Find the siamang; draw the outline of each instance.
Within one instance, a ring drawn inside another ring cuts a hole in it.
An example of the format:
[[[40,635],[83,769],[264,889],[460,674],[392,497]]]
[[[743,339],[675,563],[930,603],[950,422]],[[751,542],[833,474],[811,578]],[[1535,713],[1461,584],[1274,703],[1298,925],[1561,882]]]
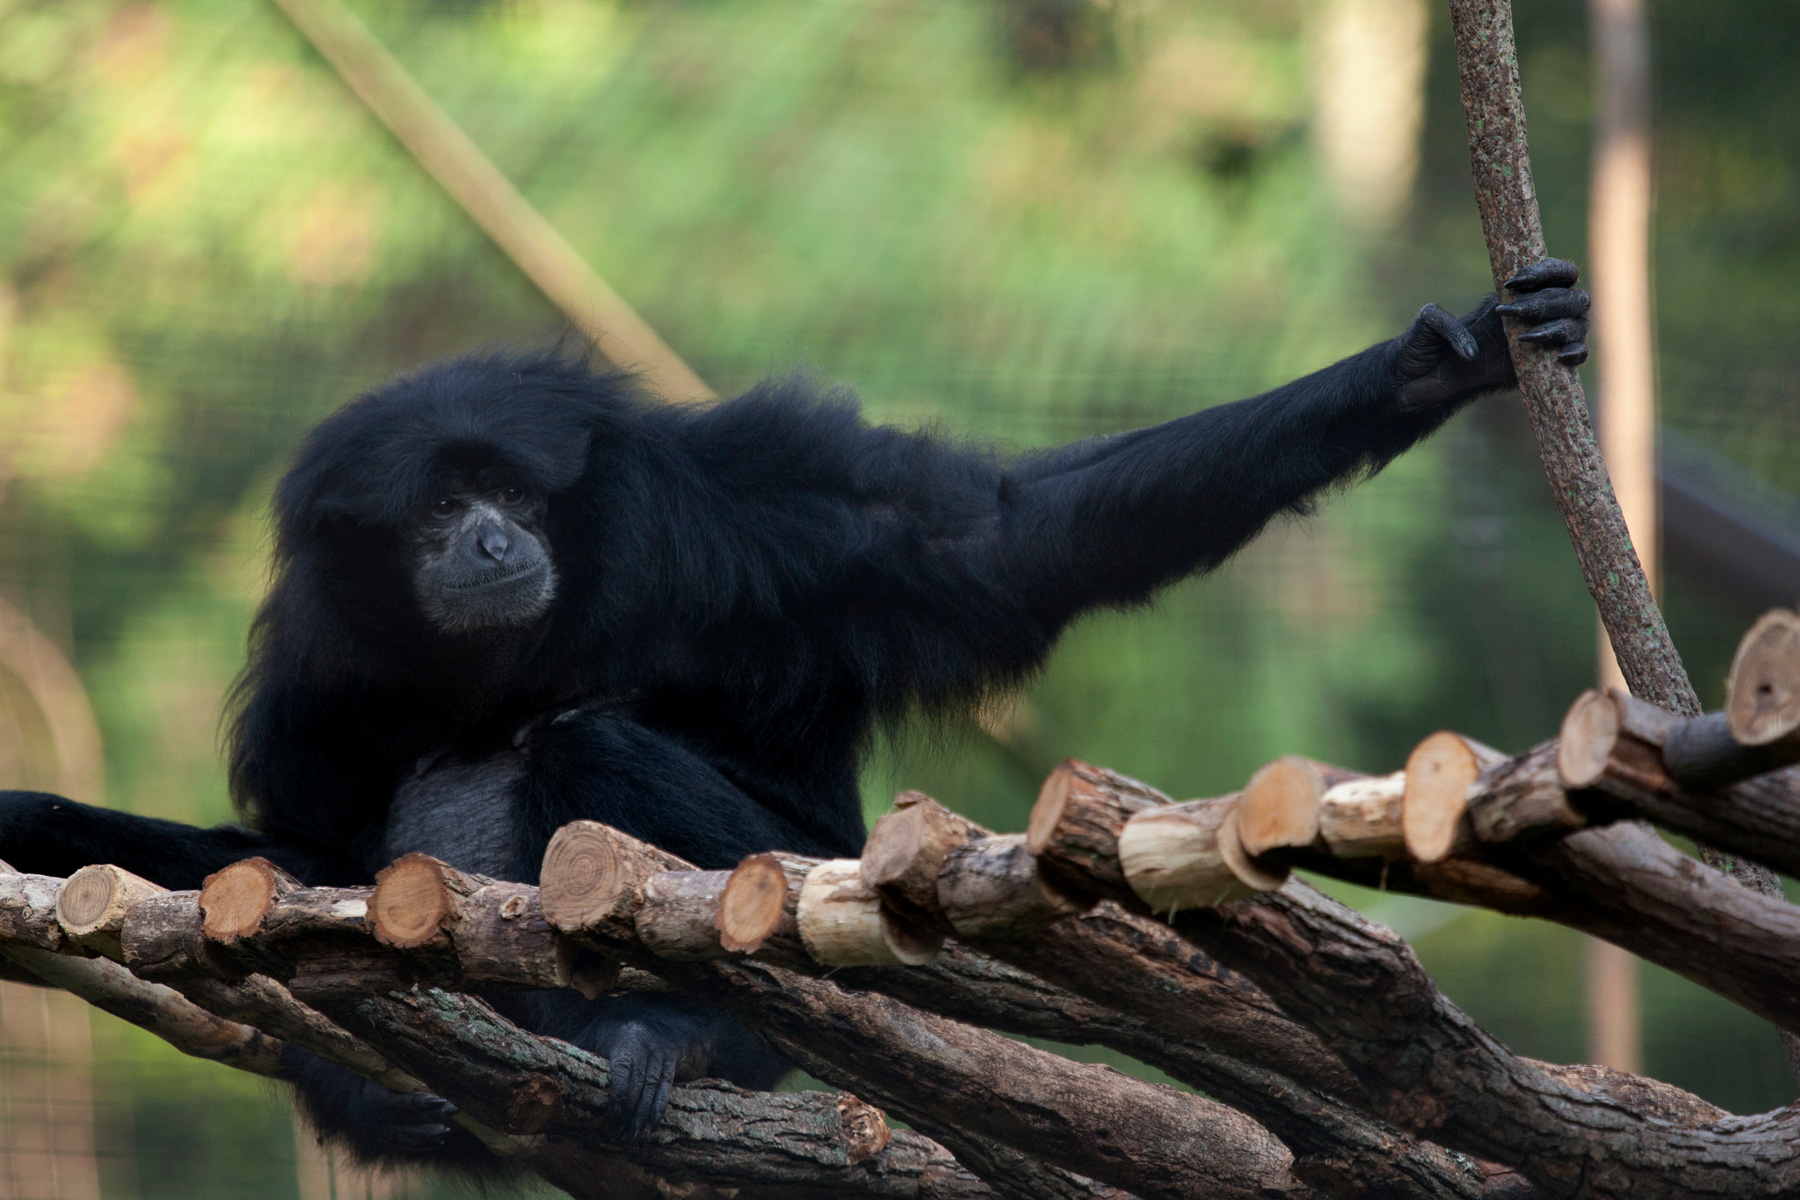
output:
[[[1429,304],[1402,335],[1266,394],[1147,428],[1008,459],[926,434],[864,424],[850,395],[795,377],[766,382],[729,401],[691,408],[653,403],[627,373],[600,373],[558,354],[487,354],[434,364],[360,397],[315,428],[276,490],[273,586],[255,621],[230,733],[230,783],[246,825],[202,830],[22,792],[0,795],[0,856],[22,869],[61,876],[88,862],[112,862],[171,887],[191,888],[223,864],[261,853],[313,884],[361,884],[399,854],[420,850],[481,874],[533,882],[550,835],[573,818],[601,819],[711,869],[767,849],[852,857],[862,846],[858,766],[879,724],[918,709],[940,712],[1020,681],[1043,662],[1064,626],[1087,610],[1138,604],[1181,577],[1218,565],[1282,511],[1302,511],[1321,490],[1379,469],[1476,396],[1514,384],[1502,318],[1573,365],[1584,360],[1587,301],[1571,264],[1546,259],[1515,278],[1510,306],[1488,301],[1460,320]],[[678,999],[541,992],[496,998],[515,1019],[610,1058],[618,1119],[636,1133],[660,1118],[671,1081],[700,1072],[768,1088],[785,1065],[732,1018]],[[485,1152],[444,1123],[453,1108],[437,1098],[402,1098],[296,1051],[287,1064],[316,1123],[365,1156],[477,1163]]]

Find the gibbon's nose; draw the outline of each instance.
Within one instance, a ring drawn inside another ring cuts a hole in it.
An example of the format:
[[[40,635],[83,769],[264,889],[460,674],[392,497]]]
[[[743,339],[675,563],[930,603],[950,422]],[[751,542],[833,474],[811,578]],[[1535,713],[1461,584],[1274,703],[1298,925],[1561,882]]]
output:
[[[510,548],[510,541],[498,523],[486,523],[478,530],[476,540],[481,551],[496,563],[503,563]]]

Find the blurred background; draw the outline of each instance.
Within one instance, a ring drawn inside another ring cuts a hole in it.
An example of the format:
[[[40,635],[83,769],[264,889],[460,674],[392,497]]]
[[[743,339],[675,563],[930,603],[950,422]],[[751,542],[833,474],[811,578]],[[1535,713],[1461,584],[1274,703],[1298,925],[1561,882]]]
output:
[[[352,0],[351,7],[433,100],[705,380],[724,395],[797,364],[860,388],[872,417],[1025,448],[1151,423],[1264,389],[1395,333],[1428,300],[1463,312],[1489,289],[1444,5],[1418,0]],[[261,0],[0,0],[0,781],[186,822],[229,820],[218,718],[266,572],[268,490],[302,431],[358,391],[438,355],[571,337],[569,321],[396,141],[279,9]],[[1044,770],[1065,754],[1113,767],[1182,797],[1226,792],[1285,752],[1387,772],[1429,731],[1450,727],[1512,751],[1546,738],[1595,671],[1595,620],[1514,395],[1483,402],[1371,482],[1268,534],[1215,576],[1175,588],[1150,610],[1089,620],[1070,635],[1020,705],[960,730],[910,730],[884,746],[865,783],[871,817],[912,786],[999,828],[1020,828]],[[1800,598],[1800,134],[1800,7],[1735,0],[1652,0],[1655,328],[1662,425],[1666,612],[1703,700],[1716,707],[1735,640],[1761,609]],[[191,1060],[64,995],[4,984],[0,1005],[0,1195],[27,1198],[393,1197],[455,1194],[440,1181],[346,1171],[295,1126],[284,1094],[252,1078]],[[1517,1051],[1562,1062],[1586,1060],[1581,939],[1560,927],[1338,889],[1410,937],[1445,991]],[[1581,5],[1515,0],[1533,159],[1551,252],[1584,260],[1594,105],[1589,30]],[[1796,1092],[1770,1028],[1683,980],[1640,967],[1644,1069],[1741,1113],[1787,1103]]]

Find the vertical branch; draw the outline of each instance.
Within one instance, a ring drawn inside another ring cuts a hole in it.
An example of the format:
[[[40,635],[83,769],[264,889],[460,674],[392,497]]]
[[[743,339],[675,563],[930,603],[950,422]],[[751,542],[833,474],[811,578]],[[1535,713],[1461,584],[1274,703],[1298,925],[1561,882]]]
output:
[[[1633,693],[1683,715],[1698,715],[1700,707],[1639,561],[1595,441],[1578,375],[1549,353],[1518,342],[1516,328],[1507,331],[1520,386],[1551,488],[1622,672]],[[1450,0],[1463,100],[1469,128],[1474,183],[1496,287],[1546,253],[1530,167],[1509,0]]]

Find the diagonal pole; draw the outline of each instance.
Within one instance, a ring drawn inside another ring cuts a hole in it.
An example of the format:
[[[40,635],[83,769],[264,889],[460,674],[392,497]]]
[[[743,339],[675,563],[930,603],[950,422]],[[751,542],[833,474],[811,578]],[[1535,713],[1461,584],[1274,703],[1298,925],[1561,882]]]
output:
[[[1636,553],[1595,440],[1579,375],[1548,352],[1519,342],[1515,322],[1508,321],[1508,336],[1516,371],[1545,472],[1622,673],[1634,694],[1684,716],[1699,715],[1701,708]],[[1510,0],[1450,0],[1463,102],[1468,122],[1474,183],[1496,288],[1510,300],[1503,284],[1524,267],[1547,256],[1529,161]]]
[[[1515,368],[1544,469],[1621,672],[1633,694],[1684,716],[1700,715],[1701,706],[1672,640],[1635,549],[1597,446],[1578,374],[1547,352],[1518,342],[1518,329],[1508,321],[1508,336]],[[1510,0],[1449,0],[1462,93],[1469,134],[1474,185],[1496,289],[1507,299],[1504,281],[1547,254],[1530,166]],[[1783,895],[1778,877],[1769,869],[1700,845],[1702,861],[1767,895]],[[1782,1039],[1796,1076],[1800,1078],[1800,1039],[1783,1032]]]
[[[680,402],[713,397],[706,384],[587,262],[431,98],[340,0],[273,0],[280,9],[429,174],[553,304],[613,363],[637,371],[650,388],[666,399]]]

